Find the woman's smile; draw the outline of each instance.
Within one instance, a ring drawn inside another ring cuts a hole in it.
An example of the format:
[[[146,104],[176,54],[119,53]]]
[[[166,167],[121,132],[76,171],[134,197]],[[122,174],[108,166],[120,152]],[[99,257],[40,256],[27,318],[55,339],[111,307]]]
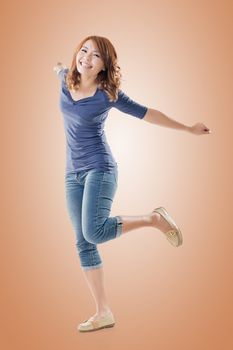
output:
[[[83,67],[88,68],[92,68],[92,65],[88,64],[84,62],[80,61],[80,63]]]

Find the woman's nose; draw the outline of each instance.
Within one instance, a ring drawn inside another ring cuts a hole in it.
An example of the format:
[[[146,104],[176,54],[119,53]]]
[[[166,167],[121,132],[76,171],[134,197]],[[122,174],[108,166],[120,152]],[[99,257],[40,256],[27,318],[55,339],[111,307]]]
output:
[[[84,55],[84,58],[87,63],[91,61],[91,56],[87,54],[88,55]]]

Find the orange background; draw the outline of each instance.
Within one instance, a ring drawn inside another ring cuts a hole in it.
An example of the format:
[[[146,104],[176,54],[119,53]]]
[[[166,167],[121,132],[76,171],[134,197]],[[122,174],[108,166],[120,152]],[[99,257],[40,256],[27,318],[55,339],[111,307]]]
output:
[[[1,6],[1,162],[1,282],[1,347],[5,350],[12,349],[55,350],[74,349],[130,349],[229,350],[233,348],[233,280],[232,181],[233,177],[232,148],[233,109],[232,105],[233,49],[233,6],[231,1],[120,1],[64,1],[48,1],[13,1]],[[186,125],[202,122],[212,130],[211,134],[197,136],[181,131],[150,124],[114,109],[110,111],[105,130],[110,145],[119,167],[119,181],[111,215],[135,215],[144,214],[159,206],[164,206],[173,216],[183,232],[184,244],[176,249],[169,244],[160,231],[148,227],[129,232],[120,238],[98,246],[103,260],[108,299],[116,320],[116,327],[86,334],[78,333],[76,325],[96,312],[95,306],[81,270],[75,246],[74,233],[66,211],[64,185],[65,153],[65,138],[61,113],[58,107],[60,84],[53,67],[59,60],[69,67],[75,46],[89,34],[105,36],[109,38],[117,50],[123,75],[122,89],[134,100],[153,108]]]

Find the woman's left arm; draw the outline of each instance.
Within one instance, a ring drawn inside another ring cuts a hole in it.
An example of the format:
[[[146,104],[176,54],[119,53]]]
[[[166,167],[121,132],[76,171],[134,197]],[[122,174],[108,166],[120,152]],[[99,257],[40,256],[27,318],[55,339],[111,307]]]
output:
[[[177,129],[190,132],[197,135],[202,134],[209,134],[211,131],[202,123],[197,123],[192,126],[187,126],[172,119],[167,116],[161,112],[157,110],[150,108],[149,107],[143,119],[144,120],[150,123],[155,124],[166,127],[171,128]]]

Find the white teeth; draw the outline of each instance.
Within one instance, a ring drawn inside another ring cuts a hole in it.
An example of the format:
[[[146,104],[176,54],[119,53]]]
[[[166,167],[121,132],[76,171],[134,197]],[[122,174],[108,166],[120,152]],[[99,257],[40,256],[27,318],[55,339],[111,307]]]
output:
[[[82,66],[83,65],[85,67],[90,68],[92,67],[82,62],[80,62]]]

